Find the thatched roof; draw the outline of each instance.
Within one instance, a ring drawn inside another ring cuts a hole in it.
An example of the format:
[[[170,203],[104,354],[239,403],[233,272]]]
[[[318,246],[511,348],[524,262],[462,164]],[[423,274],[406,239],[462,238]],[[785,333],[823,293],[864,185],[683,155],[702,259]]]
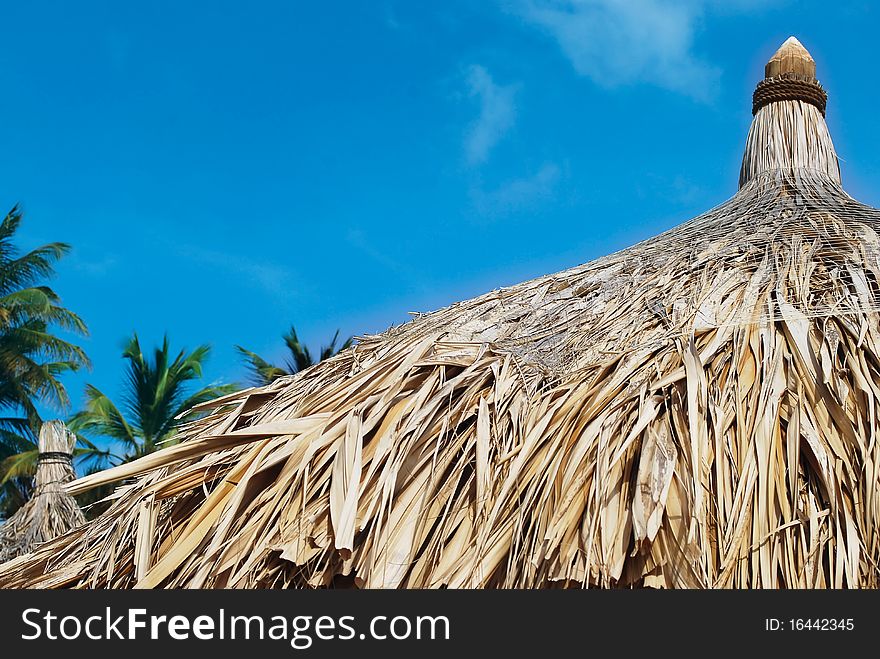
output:
[[[73,491],[138,474],[105,514],[0,572],[2,586],[221,587],[311,586],[436,587],[654,586],[669,587],[859,587],[880,583],[880,442],[880,330],[878,304],[880,211],[856,202],[841,189],[838,162],[824,120],[825,96],[804,47],[791,39],[771,62],[756,95],[738,194],[724,204],[664,234],[602,259],[450,306],[374,337],[294,377],[215,401],[211,415],[187,427],[184,442],[133,464],[80,480]]]
[[[77,478],[71,462],[76,436],[66,428],[62,421],[54,420],[42,424],[38,441],[38,460],[32,497],[0,527],[0,563],[31,551],[39,544],[52,539],[85,522],[85,518],[73,497],[63,487]]]

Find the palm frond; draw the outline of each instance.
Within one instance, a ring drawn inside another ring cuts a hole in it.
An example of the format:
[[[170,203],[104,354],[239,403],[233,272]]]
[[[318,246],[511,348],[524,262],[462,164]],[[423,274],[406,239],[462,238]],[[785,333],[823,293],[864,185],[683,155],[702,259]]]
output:
[[[36,470],[37,462],[39,453],[38,449],[36,447],[9,457],[0,462],[0,485],[6,484],[11,479],[27,477],[32,477]]]
[[[70,429],[77,434],[98,435],[108,437],[123,444],[130,451],[136,451],[139,442],[137,429],[131,426],[124,416],[108,396],[89,383],[85,389],[86,400],[85,409],[73,415],[68,422]]]
[[[278,378],[290,374],[287,370],[272,364],[255,353],[240,346],[236,345],[234,349],[243,357],[247,367],[250,372],[250,380],[257,385],[264,385],[269,384]]]

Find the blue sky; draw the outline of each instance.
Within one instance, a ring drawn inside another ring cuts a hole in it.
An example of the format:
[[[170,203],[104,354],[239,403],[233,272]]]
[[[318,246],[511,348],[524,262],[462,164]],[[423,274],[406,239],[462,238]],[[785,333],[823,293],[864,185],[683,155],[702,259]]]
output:
[[[0,13],[5,32],[0,57],[0,88],[5,94],[0,125],[0,206],[22,203],[26,216],[21,235],[23,247],[60,239],[74,245],[54,282],[66,305],[84,317],[92,333],[83,343],[94,362],[93,371],[66,379],[76,406],[88,381],[115,397],[122,383],[121,342],[135,329],[149,346],[167,331],[176,347],[210,343],[214,350],[206,373],[208,380],[242,380],[245,373],[232,348],[238,342],[272,358],[283,356],[280,334],[293,322],[306,342],[317,346],[340,328],[344,334],[372,333],[405,321],[409,311],[428,311],[482,292],[588,261],[686,220],[734,194],[742,147],[750,120],[750,95],[770,55],[790,33],[797,35],[818,61],[819,76],[829,92],[828,118],[850,194],[877,206],[880,196],[875,38],[878,14],[872,3],[615,0],[282,2],[82,2],[5,3]]]

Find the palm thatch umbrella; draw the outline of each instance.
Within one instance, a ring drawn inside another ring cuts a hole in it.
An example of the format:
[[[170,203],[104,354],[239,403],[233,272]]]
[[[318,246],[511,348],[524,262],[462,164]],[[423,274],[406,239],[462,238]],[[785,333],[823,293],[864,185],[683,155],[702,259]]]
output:
[[[35,487],[31,499],[24,505],[0,527],[0,562],[25,554],[39,544],[52,539],[85,522],[85,518],[73,497],[63,487],[77,478],[71,463],[76,436],[68,430],[62,421],[54,420],[42,424],[38,441],[39,454],[35,478]]]
[[[2,586],[157,587],[315,587],[348,584],[370,587],[867,587],[880,586],[880,314],[880,212],[853,200],[841,187],[837,158],[824,119],[826,97],[809,54],[793,37],[773,56],[756,91],[738,192],[731,200],[661,235],[599,260],[449,306],[361,343],[298,375],[214,401],[206,417],[188,426],[181,444],[73,484],[71,492],[138,475],[105,514],[0,571]]]

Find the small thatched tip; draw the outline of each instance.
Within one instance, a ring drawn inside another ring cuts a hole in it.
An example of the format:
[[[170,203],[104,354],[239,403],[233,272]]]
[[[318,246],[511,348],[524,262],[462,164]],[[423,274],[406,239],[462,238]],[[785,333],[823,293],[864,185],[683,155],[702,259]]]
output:
[[[816,79],[816,65],[811,55],[795,36],[790,36],[780,47],[765,66],[765,78],[773,78],[785,74],[794,74],[798,77],[814,80]]]
[[[77,478],[71,461],[77,437],[59,420],[44,422],[41,428],[38,443],[39,454],[34,481],[34,489],[31,499],[26,503],[0,527],[0,563],[30,552],[37,546],[85,523],[85,518],[73,497],[65,490],[66,484]]]

